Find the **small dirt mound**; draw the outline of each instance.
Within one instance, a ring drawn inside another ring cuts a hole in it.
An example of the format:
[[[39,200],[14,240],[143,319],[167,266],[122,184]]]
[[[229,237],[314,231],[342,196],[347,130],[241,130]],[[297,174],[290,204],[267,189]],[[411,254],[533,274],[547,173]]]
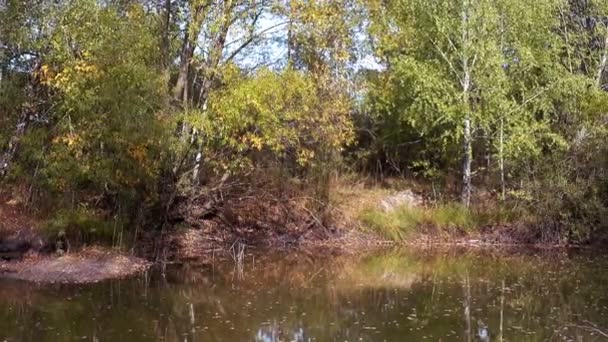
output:
[[[105,280],[122,278],[141,273],[148,269],[152,264],[142,259],[106,251],[96,250],[89,250],[74,254],[69,254],[62,256],[34,256],[18,261],[0,263],[0,277],[30,281],[40,283],[94,283]]]

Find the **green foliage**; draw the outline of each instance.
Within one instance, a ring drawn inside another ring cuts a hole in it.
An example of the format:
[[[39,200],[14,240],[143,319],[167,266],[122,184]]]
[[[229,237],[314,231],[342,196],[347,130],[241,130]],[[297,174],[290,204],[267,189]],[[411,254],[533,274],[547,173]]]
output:
[[[98,194],[105,194],[131,200],[140,200],[154,191],[154,184],[162,151],[161,143],[164,129],[157,117],[163,98],[164,80],[158,73],[154,63],[155,38],[150,34],[153,18],[148,18],[139,6],[133,6],[125,13],[118,13],[115,9],[98,7],[95,2],[79,1],[68,7],[62,15],[63,24],[54,31],[50,43],[54,48],[46,57],[40,72],[40,78],[56,95],[54,114],[55,128],[43,136],[45,147],[39,146],[40,151],[47,150],[36,160],[42,167],[41,174],[53,191],[68,193],[72,191],[86,189]],[[66,40],[72,43],[66,46]]]
[[[125,222],[149,219],[162,225],[176,199],[216,190],[229,176],[251,185],[262,175],[282,181],[294,178],[317,199],[328,199],[330,175],[338,170],[346,148],[356,143],[348,156],[366,171],[411,175],[431,180],[443,193],[453,191],[449,184],[461,178],[461,162],[472,156],[474,186],[508,194],[503,208],[465,210],[455,205],[397,210],[389,215],[368,209],[361,217],[368,225],[398,240],[422,226],[464,231],[515,220],[513,205],[531,214],[544,233],[562,240],[589,241],[607,226],[608,190],[606,154],[607,70],[602,56],[608,56],[607,6],[601,1],[525,0],[368,0],[262,2],[253,6],[245,0],[219,1],[210,7],[206,1],[170,1],[156,7],[141,2],[78,0],[74,1],[9,2],[0,8],[0,145],[3,150],[19,149],[8,180],[31,189],[26,197],[52,203],[49,210],[64,209],[54,220],[53,229],[93,229],[86,216],[111,222],[118,215]],[[363,57],[378,60],[379,67],[366,71],[359,63]],[[286,57],[269,56],[277,44],[286,49]],[[262,28],[267,18],[278,21],[276,27]],[[471,139],[472,153],[462,145]]]
[[[368,30],[371,34],[375,55],[385,68],[365,74],[369,86],[366,102],[367,119],[358,120],[375,138],[360,141],[375,170],[392,170],[436,180],[459,178],[458,165],[462,160],[463,117],[469,115],[473,124],[473,167],[478,168],[474,180],[480,188],[497,187],[512,195],[509,204],[525,207],[535,222],[545,241],[588,241],[606,228],[605,165],[601,165],[606,137],[605,116],[608,101],[603,84],[607,73],[602,67],[602,58],[608,51],[605,41],[607,29],[605,18],[608,10],[603,2],[587,2],[551,0],[535,1],[444,1],[393,0],[365,2],[370,18]],[[471,88],[468,94],[463,94],[466,74],[470,76]]]
[[[202,119],[190,122],[200,129],[206,147],[207,163],[225,169],[230,169],[254,166],[256,153],[270,155],[265,159],[288,160],[302,167],[308,167],[320,163],[334,152],[339,152],[342,147],[351,140],[352,129],[348,114],[349,99],[343,96],[324,93],[317,88],[313,79],[301,72],[290,70],[278,73],[263,69],[251,77],[243,77],[233,67],[231,71],[225,72],[223,87],[210,96],[208,111],[195,114]],[[218,151],[230,151],[228,154],[218,156]]]
[[[211,7],[204,1],[172,2],[150,7],[138,2],[101,2],[90,0],[36,4],[29,9],[20,3],[10,2],[0,15],[8,23],[0,28],[0,68],[9,72],[0,85],[0,107],[11,115],[1,118],[0,142],[3,146],[14,133],[16,119],[26,107],[38,112],[41,120],[28,123],[23,136],[18,137],[18,158],[10,173],[10,181],[30,184],[30,197],[39,203],[53,202],[48,210],[62,208],[79,214],[62,213],[55,218],[53,227],[81,226],[87,231],[88,224],[79,208],[95,208],[93,217],[111,221],[118,215],[127,222],[145,219],[165,224],[157,215],[166,215],[175,198],[192,194],[183,190],[205,191],[206,181],[225,180],[224,176],[245,177],[254,171],[272,167],[280,170],[281,177],[295,177],[311,180],[319,174],[326,176],[329,165],[339,159],[343,146],[351,142],[353,127],[349,116],[352,99],[343,87],[344,77],[335,75],[347,68],[352,22],[335,21],[331,14],[351,15],[352,11],[337,4],[293,3],[290,12],[281,4],[262,3],[253,7],[248,1],[223,1]],[[268,30],[259,30],[259,18],[270,15],[280,19],[291,17],[291,49],[297,50],[283,68],[248,68],[237,56],[249,52],[253,63],[259,53],[248,48],[268,44],[282,25]],[[39,98],[28,99],[21,95],[31,85],[35,85]],[[322,30],[309,31],[312,26]]]
[[[391,151],[397,146],[418,145],[401,149],[395,162],[411,168],[425,162],[432,166],[452,165],[460,160],[462,154],[457,152],[462,140],[462,120],[470,114],[475,130],[482,131],[495,143],[499,143],[498,135],[503,133],[502,150],[496,145],[496,154],[503,153],[510,159],[521,160],[540,153],[540,147],[547,138],[559,141],[560,137],[548,129],[551,118],[538,118],[538,112],[551,106],[551,98],[546,94],[562,76],[563,68],[552,58],[559,53],[559,36],[547,28],[557,26],[554,14],[558,1],[548,0],[532,3],[522,1],[442,1],[395,0],[384,3],[370,2],[368,7],[372,20],[370,31],[378,43],[376,47],[378,57],[388,66],[381,74],[372,78],[368,102],[384,149]],[[472,100],[463,102],[463,79],[470,76],[472,87],[468,96]],[[467,11],[467,22],[462,19],[463,11]]]
[[[4,76],[5,78],[1,84],[0,82],[0,113],[4,113],[0,117],[0,146],[4,148],[9,139],[16,122],[21,104],[22,104],[24,95],[22,90],[23,88],[24,79],[23,75],[18,75],[12,76],[9,77]]]

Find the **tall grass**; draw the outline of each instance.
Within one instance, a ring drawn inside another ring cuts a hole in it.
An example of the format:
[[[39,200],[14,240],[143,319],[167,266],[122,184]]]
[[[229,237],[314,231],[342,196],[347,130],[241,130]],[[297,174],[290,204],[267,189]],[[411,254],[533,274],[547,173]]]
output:
[[[410,234],[416,231],[417,228],[423,224],[424,220],[424,214],[423,210],[416,208],[409,208],[403,207],[388,213],[376,208],[368,208],[363,210],[359,217],[360,221],[366,226],[385,238],[395,241],[399,241],[407,239]]]
[[[365,227],[372,230],[385,238],[395,241],[401,241],[406,240],[414,235],[430,228],[434,229],[439,233],[460,231],[466,233],[473,233],[486,226],[499,225],[513,222],[517,216],[515,211],[506,208],[478,209],[469,209],[457,203],[448,203],[432,207],[415,207],[403,206],[392,211],[386,212],[374,207],[367,208],[360,212],[358,218]]]

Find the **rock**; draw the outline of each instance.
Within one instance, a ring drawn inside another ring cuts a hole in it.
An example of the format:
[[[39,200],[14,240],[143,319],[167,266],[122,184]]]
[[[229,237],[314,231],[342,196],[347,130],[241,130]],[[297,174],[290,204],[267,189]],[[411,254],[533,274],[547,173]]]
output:
[[[14,199],[12,199],[8,201],[7,200],[6,204],[13,207],[18,205],[20,204],[18,200]]]
[[[407,206],[408,207],[413,207],[422,206],[423,202],[422,198],[414,193],[410,190],[406,190],[397,193],[393,195],[387,197],[381,200],[379,205],[381,210],[385,212],[389,212],[393,211],[399,207]]]

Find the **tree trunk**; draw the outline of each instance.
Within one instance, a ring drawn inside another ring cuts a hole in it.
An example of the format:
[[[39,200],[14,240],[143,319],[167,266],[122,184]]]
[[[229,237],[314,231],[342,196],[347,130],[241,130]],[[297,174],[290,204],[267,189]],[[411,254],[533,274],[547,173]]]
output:
[[[232,23],[233,1],[226,1],[221,25],[220,29],[215,39],[203,70],[202,79],[198,102],[199,107],[203,109],[202,112],[206,113],[208,97],[216,77],[217,77],[217,69],[221,63],[228,32]],[[203,142],[199,141],[192,178],[194,185],[198,185],[203,162]],[[200,139],[203,137],[196,137]]]
[[[0,158],[0,182],[7,175],[10,170],[13,161],[17,153],[20,141],[26,131],[35,110],[30,103],[25,103],[22,108],[21,114],[18,119],[14,132],[9,140],[7,148]],[[35,97],[32,84],[28,84],[26,91],[27,99],[34,99]]]
[[[174,99],[183,103],[184,107],[188,106],[187,105],[188,99],[188,81],[189,69],[190,65],[193,55],[195,46],[190,41],[190,37],[188,31],[185,33],[180,60],[180,64],[178,77],[173,93]]]
[[[462,88],[463,92],[462,96],[463,106],[465,113],[463,123],[463,169],[462,188],[461,199],[464,206],[470,207],[472,189],[471,178],[472,152],[471,114],[470,98],[471,78],[470,62],[469,59],[470,39],[468,27],[469,23],[469,3],[465,2],[462,14],[462,36],[463,52],[462,63],[463,71]]]
[[[604,47],[602,56],[601,56],[599,68],[597,76],[597,84],[600,89],[604,88],[603,87],[602,83],[604,70],[605,70],[608,63],[608,27],[606,27],[606,34],[604,42]]]
[[[186,21],[184,37],[180,58],[180,65],[178,77],[173,93],[175,100],[179,101],[181,100],[184,107],[188,107],[190,85],[188,79],[189,77],[190,67],[201,29],[201,25],[200,18],[204,18],[207,9],[211,6],[211,1],[194,7],[191,11],[190,19]]]
[[[471,176],[472,154],[471,120],[470,115],[471,114],[467,113],[464,122],[464,146],[463,171],[462,198],[462,202],[466,207],[470,207],[472,189]]]
[[[226,1],[224,4],[225,7],[223,12],[221,25],[218,33],[214,40],[212,47],[204,67],[202,78],[201,88],[199,94],[198,104],[202,108],[206,105],[208,96],[214,81],[217,74],[217,69],[222,59],[228,32],[230,28],[232,21],[233,1]]]
[[[165,0],[163,5],[163,0],[159,0],[158,7],[159,7],[158,11],[161,18],[160,28],[161,32],[161,60],[160,62],[162,70],[167,70],[171,63],[170,58],[170,39],[169,35],[171,18],[171,0]]]
[[[200,170],[202,166],[202,152],[203,146],[202,142],[199,141],[199,143],[197,149],[197,153],[195,159],[195,165],[192,176],[192,182],[194,186],[199,185],[200,175]]]
[[[505,115],[506,114],[502,113],[500,118],[499,137],[499,146],[498,151],[499,155],[498,159],[499,159],[500,187],[501,185],[501,200],[505,201],[506,193],[505,177],[504,158],[504,123]],[[504,13],[501,13],[500,22],[500,49],[501,53],[504,54],[505,48],[505,17]],[[506,58],[503,56],[503,63],[507,63]]]
[[[287,37],[287,60],[289,68],[294,66],[295,44],[294,21],[296,14],[295,9],[291,1],[289,1],[289,19]]]
[[[29,123],[29,118],[30,116],[29,111],[23,111],[21,115],[18,120],[15,130],[9,141],[8,146],[6,150],[0,158],[0,181],[7,175],[9,171],[15,156],[18,148],[19,142],[24,134]]]
[[[500,173],[501,191],[501,199],[504,200],[506,195],[505,177],[504,164],[504,120],[502,117],[500,121],[499,142],[499,169]]]

